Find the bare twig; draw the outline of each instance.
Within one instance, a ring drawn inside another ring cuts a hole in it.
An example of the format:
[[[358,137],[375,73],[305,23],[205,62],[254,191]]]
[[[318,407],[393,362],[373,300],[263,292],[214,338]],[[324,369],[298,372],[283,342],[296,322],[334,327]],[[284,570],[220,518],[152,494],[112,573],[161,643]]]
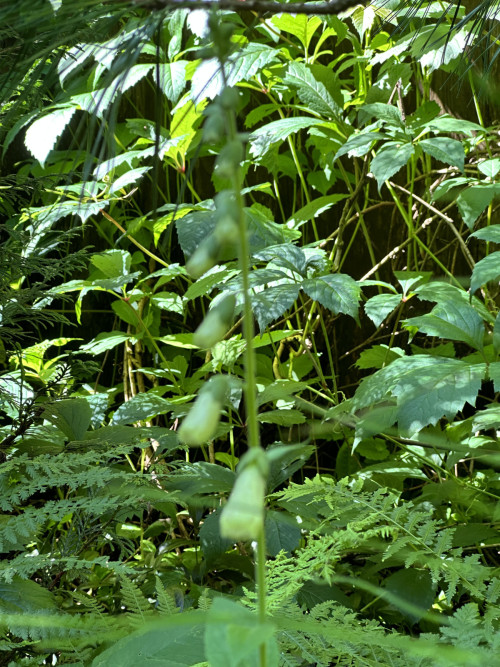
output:
[[[361,0],[331,0],[327,2],[315,3],[301,2],[283,3],[264,0],[219,0],[215,1],[205,0],[133,0],[134,4],[147,9],[158,10],[178,8],[201,9],[221,9],[237,11],[252,11],[260,14],[267,13],[278,14],[282,13],[314,15],[334,15],[360,4],[367,4]]]

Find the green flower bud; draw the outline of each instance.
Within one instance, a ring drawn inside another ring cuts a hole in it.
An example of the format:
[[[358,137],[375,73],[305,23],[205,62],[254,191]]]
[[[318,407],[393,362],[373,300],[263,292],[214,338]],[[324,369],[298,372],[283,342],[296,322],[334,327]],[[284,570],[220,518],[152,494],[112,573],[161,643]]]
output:
[[[214,231],[214,235],[221,244],[234,244],[238,243],[240,236],[240,231],[239,220],[241,215],[241,211],[233,192],[229,190],[224,190],[215,196],[215,202],[217,214],[217,223]]]
[[[239,139],[235,139],[228,142],[221,150],[215,162],[215,169],[218,176],[222,178],[232,178],[239,167],[244,158],[243,144]]]
[[[266,487],[266,481],[257,465],[247,465],[238,475],[228,501],[222,511],[220,519],[220,533],[222,537],[231,539],[235,541],[254,540],[259,538],[264,527],[264,503]]]
[[[226,122],[224,117],[219,108],[217,113],[211,113],[206,119],[203,126],[203,141],[210,144],[214,144],[222,141],[226,132]]]
[[[227,296],[219,303],[210,310],[204,319],[195,331],[193,340],[194,344],[201,348],[208,348],[212,347],[223,338],[232,324],[235,305],[235,298],[232,294]]]
[[[179,438],[184,444],[192,446],[201,446],[212,440],[215,435],[219,423],[221,410],[224,402],[227,391],[227,379],[223,376],[213,376],[200,390],[198,396],[195,401],[188,414],[184,419],[178,431]]]
[[[258,447],[249,450],[242,458],[238,467],[238,474],[231,494],[221,514],[220,523],[221,536],[238,541],[258,539],[264,527],[264,517],[266,482],[269,471],[269,461],[264,451]]]
[[[200,244],[188,261],[186,265],[186,269],[191,276],[196,279],[205,273],[215,265],[219,253],[220,245],[214,235],[211,235]]]
[[[234,87],[225,87],[218,97],[217,101],[223,109],[228,110],[234,110],[237,108],[239,101],[239,94],[238,90]]]

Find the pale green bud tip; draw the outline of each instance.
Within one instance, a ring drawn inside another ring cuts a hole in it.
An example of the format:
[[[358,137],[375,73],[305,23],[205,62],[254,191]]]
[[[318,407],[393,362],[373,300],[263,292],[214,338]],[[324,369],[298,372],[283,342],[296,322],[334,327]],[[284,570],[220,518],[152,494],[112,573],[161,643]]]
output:
[[[214,395],[212,391],[204,391],[199,394],[187,416],[184,419],[179,429],[178,434],[179,438],[184,444],[192,446],[200,446],[205,444],[215,436],[220,419],[221,403]]]
[[[259,538],[264,528],[264,503],[266,484],[265,479],[256,465],[248,465],[238,475],[232,491],[220,517],[220,533],[222,537],[236,541],[255,540]]]
[[[201,348],[211,348],[223,338],[232,324],[235,305],[235,299],[234,295],[228,295],[218,304],[212,308],[195,331],[193,341],[195,345]]]
[[[215,265],[217,257],[219,246],[217,239],[213,236],[209,236],[206,240],[201,243],[187,262],[186,267],[189,274],[194,278],[198,278],[205,273]]]

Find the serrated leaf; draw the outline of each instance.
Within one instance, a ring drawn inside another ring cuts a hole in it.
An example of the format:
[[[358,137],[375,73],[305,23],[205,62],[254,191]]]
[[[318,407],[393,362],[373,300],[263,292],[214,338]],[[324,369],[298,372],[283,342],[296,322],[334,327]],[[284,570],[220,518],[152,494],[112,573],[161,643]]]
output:
[[[320,197],[310,202],[295,212],[287,222],[287,226],[297,228],[308,221],[314,219],[333,206],[338,202],[343,200],[349,196],[346,194],[335,194]]]
[[[473,269],[471,279],[471,294],[473,294],[483,285],[490,281],[497,280],[500,276],[500,251],[496,251],[476,263]]]
[[[288,398],[294,394],[307,388],[307,383],[284,379],[278,380],[269,385],[259,392],[257,398],[258,405],[262,405],[268,402],[272,402],[281,399]]]
[[[306,257],[302,248],[289,243],[267,247],[254,253],[254,258],[270,262],[275,265],[288,269],[297,273],[303,275],[306,269]]]
[[[25,139],[25,144],[27,148],[31,153],[43,166],[50,152],[54,147],[57,140],[61,135],[76,111],[76,106],[54,110],[32,123],[26,132]]]
[[[378,369],[390,364],[394,360],[404,356],[404,351],[400,348],[390,348],[385,345],[376,345],[362,352],[355,365],[361,369],[375,368]]]
[[[295,519],[289,515],[281,512],[267,511],[266,514],[265,524],[266,544],[268,553],[273,557],[277,556],[280,551],[290,554],[298,547],[301,539],[301,530]]]
[[[325,85],[316,79],[308,66],[303,63],[297,62],[293,62],[289,64],[283,83],[296,88],[300,100],[310,109],[329,119],[333,119],[337,117],[341,114],[342,110],[336,103],[328,91]]]
[[[349,315],[355,319],[358,317],[358,305],[360,297],[360,288],[357,282],[352,278],[345,274],[330,274],[316,278],[304,280],[302,286],[308,296],[336,314],[341,313]]]
[[[401,429],[411,435],[416,433],[429,424],[435,425],[439,419],[445,417],[451,420],[467,401],[473,406],[486,371],[486,364],[470,364],[462,360],[437,357],[430,355],[418,355],[413,357],[405,357],[397,359],[387,366],[362,381],[353,399],[353,405],[355,410],[375,405],[381,401],[385,401],[392,396],[396,398],[396,407],[393,421],[398,421]]]
[[[478,163],[478,170],[486,176],[492,179],[500,172],[500,158],[493,158],[491,159],[487,159],[482,162]]]
[[[483,349],[484,327],[483,320],[473,307],[464,301],[456,299],[438,305],[428,314],[408,319],[403,323],[408,326],[416,326],[420,331],[429,335],[462,342],[478,350]],[[500,275],[500,265],[498,271]]]
[[[157,307],[164,310],[177,313],[181,315],[184,313],[184,298],[176,293],[166,292],[158,292],[150,297],[151,302]]]
[[[117,250],[109,250],[99,254],[95,255],[91,258],[91,263],[103,273],[108,278],[119,278],[129,273],[132,258],[128,251],[121,250],[115,249]]]
[[[335,160],[343,155],[348,154],[355,157],[361,157],[367,154],[371,149],[375,141],[385,138],[385,135],[379,132],[367,131],[352,134],[337,152],[335,156]]]
[[[85,434],[90,426],[92,415],[92,411],[90,406],[86,399],[82,398],[77,398],[73,399],[66,399],[49,404],[45,409],[43,414],[45,419],[56,426],[60,430],[71,440],[80,440],[84,438]]]
[[[364,309],[367,315],[377,328],[386,319],[386,317],[396,309],[401,303],[402,298],[401,295],[395,294],[378,294],[368,300],[364,305]]]
[[[419,145],[425,153],[440,161],[450,165],[455,166],[463,172],[464,168],[465,153],[462,142],[446,137],[434,137],[431,139],[420,140]]]
[[[258,416],[259,421],[263,423],[271,423],[286,427],[295,425],[305,423],[305,417],[299,410],[291,409],[286,410],[282,409],[277,410],[272,410],[261,413]]]
[[[306,51],[315,32],[321,24],[321,20],[316,16],[309,17],[301,14],[294,15],[286,14],[273,16],[272,22],[278,29],[289,33],[297,37],[302,44]]]
[[[457,198],[456,202],[465,224],[471,229],[478,218],[489,205],[500,191],[500,187],[496,185],[480,186],[474,185],[461,191]]]
[[[203,635],[203,627],[196,618],[195,614],[192,614],[192,622],[179,626],[168,627],[168,616],[161,626],[150,629],[146,626],[115,641],[112,646],[98,655],[92,663],[92,667],[108,667],[112,665],[120,665],[120,667],[135,667],[140,663],[165,667],[190,667],[202,662],[205,658]]]
[[[414,146],[409,143],[403,144],[391,142],[387,142],[377,153],[371,164],[371,170],[377,181],[379,191],[383,183],[397,173],[402,167],[406,165],[411,157],[414,153]]]
[[[398,127],[402,127],[404,126],[401,113],[397,107],[390,104],[386,104],[379,102],[369,104],[365,104],[360,108],[360,112],[376,118],[378,120],[382,120],[390,125],[394,125]]]
[[[231,540],[221,537],[220,532],[219,523],[221,508],[211,513],[204,519],[199,531],[200,545],[209,568],[216,558],[223,554],[230,548],[232,544]]]
[[[284,284],[267,288],[257,293],[252,294],[251,298],[253,311],[258,323],[260,331],[264,331],[268,324],[280,317],[291,307],[297,298],[299,293],[299,286],[294,284]]]
[[[268,667],[278,667],[279,654],[274,636],[275,629],[270,621],[260,624],[256,613],[229,599],[216,596],[208,613],[208,617],[205,629],[205,642],[206,658],[213,667],[256,667],[260,664],[259,649],[261,643],[266,643],[266,654]]]
[[[114,414],[111,423],[114,425],[129,425],[137,422],[151,419],[161,414],[166,414],[172,410],[172,404],[167,400],[155,394],[149,393],[139,393],[128,401],[122,404]]]
[[[471,236],[489,242],[500,243],[500,224],[495,225],[491,225],[487,227],[483,228],[471,233]]]
[[[103,332],[88,343],[80,346],[80,350],[95,355],[100,354],[105,351],[109,350],[129,340],[132,336],[123,332],[117,331],[113,331],[111,332]]]
[[[112,184],[109,190],[109,195],[117,192],[128,185],[135,183],[146,173],[153,168],[148,166],[146,167],[140,167],[130,170],[116,179]]]
[[[226,61],[223,70],[220,61],[216,58],[210,58],[202,61],[193,75],[191,83],[191,96],[196,103],[200,100],[205,98],[212,99],[222,92],[225,86],[234,86],[241,81],[248,81],[265,67],[277,59],[278,50],[264,44],[251,43],[238,51],[237,56]]]
[[[282,141],[292,134],[296,133],[303,129],[309,128],[316,125],[320,125],[324,122],[311,117],[296,116],[296,117],[287,118],[274,121],[252,132],[249,137],[250,147],[250,153],[257,159],[263,156],[270,148],[275,143]]]
[[[159,80],[160,86],[167,99],[174,104],[177,102],[186,84],[186,67],[189,61],[179,60],[173,62],[165,63],[161,63],[157,65],[159,69]]]

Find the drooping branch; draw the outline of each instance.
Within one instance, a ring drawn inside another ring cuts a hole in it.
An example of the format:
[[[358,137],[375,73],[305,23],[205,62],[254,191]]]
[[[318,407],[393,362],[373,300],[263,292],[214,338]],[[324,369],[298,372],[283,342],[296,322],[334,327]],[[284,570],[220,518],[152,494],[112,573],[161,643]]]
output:
[[[208,0],[134,0],[134,4],[147,9],[158,10],[170,8],[208,9],[213,8],[237,11],[246,10],[262,14],[266,13],[277,14],[281,13],[315,15],[333,15],[338,14],[356,5],[367,4],[366,0],[331,0],[327,2],[299,2],[283,3],[266,0],[218,0],[214,1]]]

